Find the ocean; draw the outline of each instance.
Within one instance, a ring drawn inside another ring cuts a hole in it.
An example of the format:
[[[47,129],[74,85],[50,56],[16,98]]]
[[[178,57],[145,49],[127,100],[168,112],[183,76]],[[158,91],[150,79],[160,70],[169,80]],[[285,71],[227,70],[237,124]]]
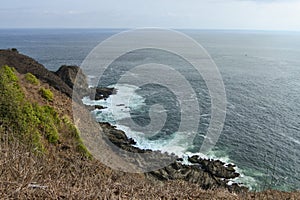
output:
[[[300,58],[300,33],[292,32],[203,30],[180,30],[194,39],[205,48],[218,67],[223,79],[227,98],[227,109],[224,127],[216,146],[205,156],[236,164],[242,176],[234,181],[243,183],[254,190],[261,190],[271,188],[287,191],[300,189]],[[193,71],[177,58],[174,58],[166,52],[144,49],[123,56],[112,69],[112,74],[117,73],[129,66],[150,62],[166,62],[184,75],[200,98],[201,118],[196,136],[192,143],[186,141],[182,134],[176,134],[180,113],[178,113],[178,104],[172,95],[163,87],[155,85],[147,85],[147,88],[137,88],[131,85],[114,85],[116,80],[111,75],[105,78],[105,86],[113,85],[118,89],[118,93],[112,96],[106,101],[95,102],[109,107],[101,111],[93,111],[99,121],[105,121],[115,124],[136,140],[139,147],[172,152],[183,156],[197,154],[207,130],[211,114],[210,110],[211,102],[207,88],[202,78],[194,75]],[[90,51],[102,41],[123,30],[111,29],[0,29],[0,49],[16,48],[22,53],[34,58],[50,70],[55,71],[62,65],[80,65]],[[137,124],[144,126],[150,123],[149,110],[154,103],[161,103],[170,115],[162,131],[173,137],[158,137],[146,138],[142,133],[122,124],[118,124],[118,121],[131,117]],[[92,103],[88,99],[84,99],[85,103]],[[130,102],[124,100],[130,98]]]

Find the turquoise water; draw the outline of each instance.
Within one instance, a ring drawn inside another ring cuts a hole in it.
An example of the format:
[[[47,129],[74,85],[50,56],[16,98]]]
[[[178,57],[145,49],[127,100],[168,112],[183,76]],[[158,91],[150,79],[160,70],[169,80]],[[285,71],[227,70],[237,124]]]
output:
[[[300,189],[300,99],[300,33],[239,31],[190,31],[185,32],[205,47],[219,68],[224,82],[228,101],[225,125],[220,138],[215,148],[208,156],[235,163],[243,175],[240,181],[258,190],[269,188],[274,188],[284,190]],[[21,52],[34,58],[51,70],[57,70],[61,64],[79,65],[91,50],[101,41],[121,30],[77,30],[0,30],[0,48],[16,48]],[[195,87],[199,95],[203,99],[199,104],[202,108],[202,119],[197,137],[193,144],[187,143],[177,134],[168,141],[166,146],[163,140],[159,139],[146,142],[145,138],[128,127],[121,127],[138,140],[140,146],[150,147],[154,149],[161,149],[178,153],[196,153],[201,142],[210,118],[210,100],[205,86],[202,79],[194,76],[188,68],[170,55],[144,50],[135,53],[134,59],[128,55],[123,57],[119,64],[129,66],[136,63],[149,61],[149,57],[155,57],[156,61],[164,59],[169,61],[176,69],[181,70]],[[142,90],[132,91],[136,97],[140,97],[129,106],[129,110],[124,109],[119,112],[122,117],[134,116],[139,124],[147,123],[148,119],[146,113],[147,109],[147,92]],[[176,103],[172,104],[168,95],[160,95],[159,91],[166,94],[164,90],[153,86],[147,89],[159,97],[162,104],[170,105],[169,110],[175,109],[172,115],[176,116]],[[99,119],[107,121],[114,121],[109,111],[98,114]],[[168,127],[175,127],[178,122],[177,117],[172,117]],[[127,93],[114,96],[115,101],[119,101]],[[115,80],[107,78],[107,84],[112,84]],[[130,86],[120,86],[125,92]],[[114,70],[119,70],[121,66],[117,63]]]

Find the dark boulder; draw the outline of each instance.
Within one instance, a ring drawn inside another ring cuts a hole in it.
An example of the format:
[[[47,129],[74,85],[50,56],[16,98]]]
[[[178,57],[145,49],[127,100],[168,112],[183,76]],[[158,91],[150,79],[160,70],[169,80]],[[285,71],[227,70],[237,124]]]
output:
[[[94,92],[90,94],[90,98],[95,100],[106,99],[111,95],[116,93],[117,92],[115,88],[109,88],[99,87],[95,89],[95,88],[92,89]]]
[[[188,158],[188,160],[189,162],[194,163],[198,163],[199,156],[195,155],[194,155]]]
[[[95,105],[94,108],[97,109],[102,110],[100,109],[104,109],[107,108],[100,105]]]

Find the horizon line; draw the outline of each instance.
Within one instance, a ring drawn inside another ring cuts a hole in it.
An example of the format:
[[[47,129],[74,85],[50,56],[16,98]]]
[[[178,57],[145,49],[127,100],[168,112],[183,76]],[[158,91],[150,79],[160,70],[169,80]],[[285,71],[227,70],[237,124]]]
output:
[[[300,30],[292,30],[282,29],[284,30],[276,29],[257,29],[229,28],[187,28],[159,27],[140,27],[130,28],[118,27],[120,28],[114,27],[0,27],[0,30],[35,30],[84,30],[130,30],[146,28],[156,28],[161,29],[180,30],[187,30],[206,31],[252,31],[271,32],[300,32]]]

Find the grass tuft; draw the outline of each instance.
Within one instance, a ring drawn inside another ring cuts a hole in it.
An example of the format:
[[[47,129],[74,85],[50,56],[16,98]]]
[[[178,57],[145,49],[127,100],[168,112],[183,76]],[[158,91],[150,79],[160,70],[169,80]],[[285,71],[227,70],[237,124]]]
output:
[[[67,129],[69,133],[69,137],[71,137],[75,142],[76,150],[82,154],[85,157],[89,159],[92,159],[92,155],[91,154],[86,147],[83,142],[80,136],[80,132],[79,131],[76,127],[71,121],[68,116],[64,116],[63,118],[63,122]]]
[[[42,87],[39,91],[42,97],[48,101],[53,101],[53,98],[54,96],[51,90],[49,89],[43,88]]]
[[[30,83],[34,85],[39,85],[40,83],[40,82],[34,75],[30,73],[26,73],[25,76],[25,80]]]

